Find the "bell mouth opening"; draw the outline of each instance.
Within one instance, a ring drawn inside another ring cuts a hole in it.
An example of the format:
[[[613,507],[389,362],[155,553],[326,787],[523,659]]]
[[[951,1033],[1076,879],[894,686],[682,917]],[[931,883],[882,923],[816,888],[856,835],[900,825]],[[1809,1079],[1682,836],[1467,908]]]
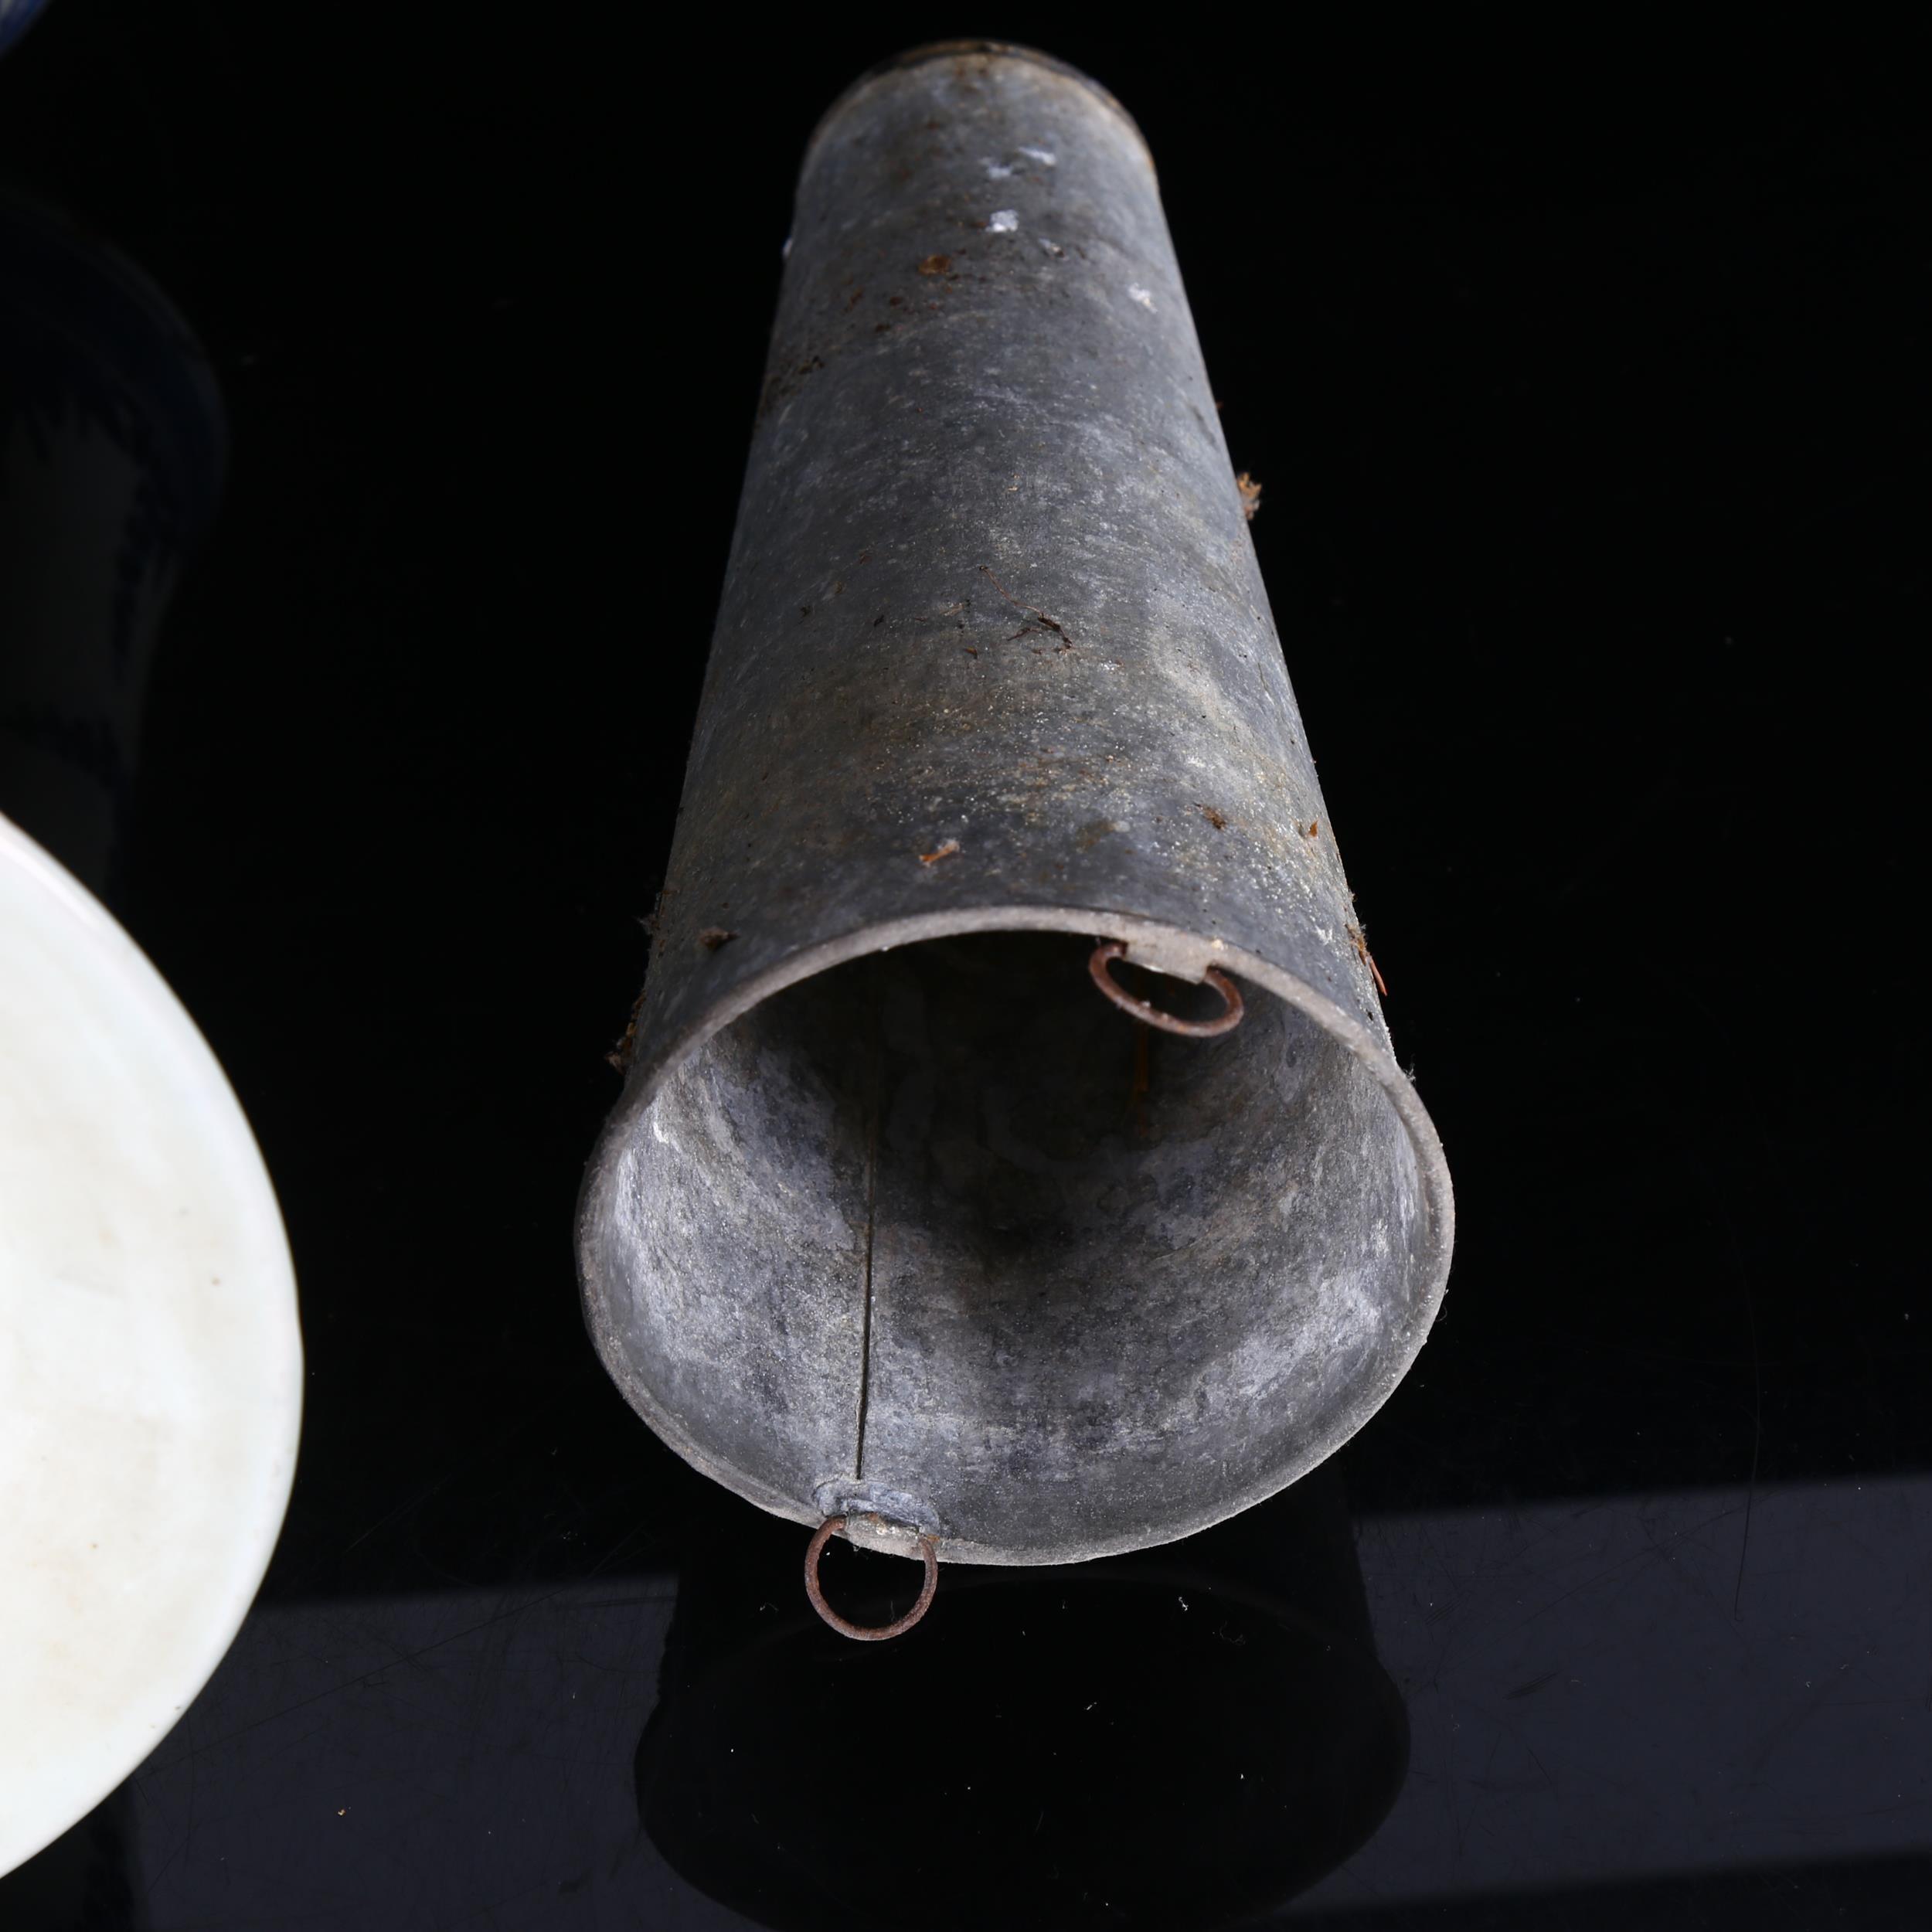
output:
[[[612,1121],[587,1184],[581,1240],[590,1325],[607,1364],[633,1404],[685,1458],[761,1506],[804,1522],[845,1509],[872,1509],[936,1537],[942,1559],[1014,1563],[1057,1561],[1167,1542],[1246,1507],[1318,1463],[1380,1404],[1420,1345],[1439,1294],[1447,1235],[1433,1185],[1440,1158],[1359,1042],[1233,966],[1244,1011],[1232,1030],[1206,1039],[1162,1032],[1111,1003],[1094,982],[1094,937],[1064,931],[975,931],[850,957],[770,993],[665,1067]],[[1189,1021],[1224,1012],[1222,994],[1114,960],[1117,989]]]

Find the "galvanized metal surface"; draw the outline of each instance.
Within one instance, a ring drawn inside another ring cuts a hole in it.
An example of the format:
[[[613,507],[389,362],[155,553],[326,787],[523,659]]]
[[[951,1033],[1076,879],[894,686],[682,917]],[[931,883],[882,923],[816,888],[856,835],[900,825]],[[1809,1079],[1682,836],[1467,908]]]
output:
[[[826,116],[805,158],[777,324],[627,1083],[586,1178],[578,1240],[588,1323],[632,1404],[686,1458],[756,1504],[804,1522],[849,1514],[855,1538],[985,1563],[1043,1563],[1148,1546],[1204,1526],[1272,1492],[1332,1453],[1383,1401],[1422,1345],[1447,1275],[1452,1208],[1439,1144],[1390,1046],[1261,582],[1143,141],[1111,96],[1039,56],[989,48],[915,55],[859,82]],[[1247,985],[1244,1023],[1214,1042],[1151,1036],[1100,1000],[1086,967],[1095,940],[1122,941],[1128,960],[1193,981],[1216,967]]]

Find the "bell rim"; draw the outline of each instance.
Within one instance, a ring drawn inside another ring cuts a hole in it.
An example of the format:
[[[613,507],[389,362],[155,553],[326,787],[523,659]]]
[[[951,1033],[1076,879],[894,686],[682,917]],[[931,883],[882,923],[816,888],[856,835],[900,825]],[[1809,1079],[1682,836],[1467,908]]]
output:
[[[1157,952],[1205,952],[1224,971],[1275,995],[1307,1016],[1362,1064],[1393,1104],[1417,1161],[1423,1205],[1425,1282],[1376,1366],[1296,1455],[1284,1459],[1247,1486],[1182,1518],[1080,1544],[1029,1549],[989,1546],[941,1532],[935,1539],[940,1562],[1033,1567],[1155,1549],[1210,1528],[1269,1498],[1328,1461],[1378,1413],[1413,1366],[1440,1314],[1454,1254],[1454,1190],[1440,1137],[1412,1081],[1370,1030],[1290,970],[1246,949],[1162,922],[1100,907],[1009,906],[953,908],[875,923],[799,949],[736,985],[669,1039],[646,1042],[595,1142],[578,1196],[574,1245],[586,1326],[606,1370],[634,1411],[690,1467],[767,1513],[816,1529],[825,1513],[809,1499],[792,1499],[706,1449],[636,1379],[616,1341],[597,1255],[607,1199],[624,1148],[667,1080],[720,1032],[778,992],[845,963],[932,940],[997,933],[1052,932],[1138,943]],[[903,1555],[898,1543],[872,1541],[862,1532],[852,1540]]]

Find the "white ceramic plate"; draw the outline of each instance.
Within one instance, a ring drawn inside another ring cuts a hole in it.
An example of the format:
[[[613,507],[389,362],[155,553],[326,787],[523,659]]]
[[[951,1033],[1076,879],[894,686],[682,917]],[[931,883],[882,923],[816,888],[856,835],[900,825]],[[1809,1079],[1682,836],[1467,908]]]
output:
[[[292,1268],[274,1195],[247,1123],[211,1050],[154,968],[103,907],[39,847],[0,817],[0,1872],[12,1869],[87,1813],[145,1758],[212,1674],[247,1611],[278,1535],[294,1465],[301,1399],[301,1353]]]

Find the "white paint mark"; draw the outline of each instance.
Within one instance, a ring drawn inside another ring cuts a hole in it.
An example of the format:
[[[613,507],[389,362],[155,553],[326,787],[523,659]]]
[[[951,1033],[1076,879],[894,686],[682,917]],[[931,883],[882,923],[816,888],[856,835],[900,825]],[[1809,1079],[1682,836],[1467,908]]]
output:
[[[1128,291],[1131,298],[1151,312],[1155,310],[1154,299],[1150,291],[1137,284],[1131,284]]]
[[[1056,156],[1053,152],[1039,148],[1022,146],[1016,150],[1019,154],[1035,161],[1043,166],[1050,168],[1056,166]]]
[[[988,225],[989,230],[995,233],[1017,232],[1019,226],[1019,217],[1016,209],[1002,209],[995,212],[990,216]]]
[[[995,162],[989,159],[982,162],[988,179],[998,180],[1010,178],[1015,172],[1015,165]]]

